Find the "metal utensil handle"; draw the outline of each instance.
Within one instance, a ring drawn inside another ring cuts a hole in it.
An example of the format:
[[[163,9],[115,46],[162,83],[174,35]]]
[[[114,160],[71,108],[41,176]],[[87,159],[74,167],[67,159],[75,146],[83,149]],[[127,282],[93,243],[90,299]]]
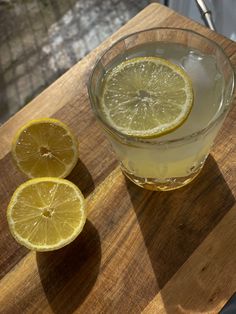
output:
[[[216,29],[216,28],[213,21],[212,16],[212,12],[208,8],[203,0],[195,0],[196,3],[198,7],[202,17],[203,18],[205,23],[210,29],[215,31]]]

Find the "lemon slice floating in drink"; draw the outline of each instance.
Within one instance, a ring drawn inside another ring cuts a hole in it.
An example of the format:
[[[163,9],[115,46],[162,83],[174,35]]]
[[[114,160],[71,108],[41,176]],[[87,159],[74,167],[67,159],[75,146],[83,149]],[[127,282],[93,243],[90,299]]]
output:
[[[17,188],[12,197],[7,210],[7,218],[10,230],[14,238],[21,244],[32,250],[41,251],[48,251],[58,249],[68,244],[74,240],[82,230],[86,220],[85,205],[84,197],[78,187],[66,179],[52,178],[47,178],[38,178],[32,179],[24,183]]]
[[[59,120],[48,118],[39,119],[33,120],[24,125],[16,134],[13,140],[12,149],[12,154],[15,161],[20,170],[30,178],[48,176],[64,178],[71,172],[78,160],[78,143],[75,137],[67,126]]]
[[[118,65],[107,72],[103,84],[103,89],[100,101],[102,111],[108,123],[115,129],[122,133],[132,136],[143,138],[150,138],[160,136],[170,132],[182,125],[188,116],[191,110],[193,102],[193,96],[192,85],[190,79],[183,69],[176,65],[164,59],[157,57],[137,57],[123,62]]]

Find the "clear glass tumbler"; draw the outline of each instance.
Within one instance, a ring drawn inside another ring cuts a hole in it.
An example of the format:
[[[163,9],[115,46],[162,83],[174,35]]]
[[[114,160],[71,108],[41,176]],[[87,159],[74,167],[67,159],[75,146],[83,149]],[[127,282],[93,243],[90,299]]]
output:
[[[231,63],[219,45],[194,31],[172,28],[154,28],[135,33],[122,38],[110,47],[97,62],[93,69],[89,79],[88,88],[92,109],[102,126],[120,163],[123,173],[136,184],[144,188],[152,190],[170,190],[179,188],[191,182],[200,172],[208,155],[215,138],[232,103],[234,88],[234,73]],[[150,139],[145,139],[127,135],[120,132],[107,122],[99,105],[100,100],[99,96],[101,92],[104,76],[108,70],[125,60],[144,56],[155,56],[167,59],[183,68],[190,78],[192,82],[194,97],[193,107],[187,120],[180,127],[166,135]]]

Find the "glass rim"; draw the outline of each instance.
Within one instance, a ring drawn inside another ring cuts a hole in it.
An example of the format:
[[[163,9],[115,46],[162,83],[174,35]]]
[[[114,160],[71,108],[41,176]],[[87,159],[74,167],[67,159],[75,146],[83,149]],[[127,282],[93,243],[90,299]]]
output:
[[[129,140],[133,142],[137,142],[155,144],[161,145],[162,144],[168,144],[181,142],[185,140],[191,140],[203,134],[213,127],[217,122],[221,120],[230,107],[233,102],[234,95],[235,89],[235,75],[234,68],[229,58],[226,54],[224,50],[219,44],[203,35],[193,30],[173,27],[153,27],[128,34],[128,35],[123,36],[113,43],[110,47],[106,49],[96,61],[89,76],[87,84],[88,93],[92,110],[96,116],[105,128],[106,130],[120,138],[124,138]],[[156,30],[162,30],[179,31],[191,34],[191,33],[201,38],[210,43],[210,45],[214,46],[220,51],[227,61],[230,68],[232,72],[232,77],[233,81],[232,83],[232,87],[230,91],[230,95],[225,105],[225,107],[219,115],[215,117],[203,128],[197,131],[184,136],[179,137],[174,139],[161,140],[162,136],[158,136],[154,138],[141,138],[137,136],[134,136],[123,133],[114,128],[112,125],[108,124],[106,120],[102,118],[100,114],[94,108],[94,103],[92,97],[91,84],[94,73],[99,63],[104,56],[120,42],[132,36],[142,33]]]

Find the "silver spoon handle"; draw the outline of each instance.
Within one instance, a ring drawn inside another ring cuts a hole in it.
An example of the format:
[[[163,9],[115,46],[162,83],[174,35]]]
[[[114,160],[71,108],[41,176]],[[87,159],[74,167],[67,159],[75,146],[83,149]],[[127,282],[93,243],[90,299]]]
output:
[[[203,0],[195,0],[195,1],[204,20],[206,25],[212,30],[216,31],[216,28],[213,21],[212,16],[211,9],[210,11]]]

